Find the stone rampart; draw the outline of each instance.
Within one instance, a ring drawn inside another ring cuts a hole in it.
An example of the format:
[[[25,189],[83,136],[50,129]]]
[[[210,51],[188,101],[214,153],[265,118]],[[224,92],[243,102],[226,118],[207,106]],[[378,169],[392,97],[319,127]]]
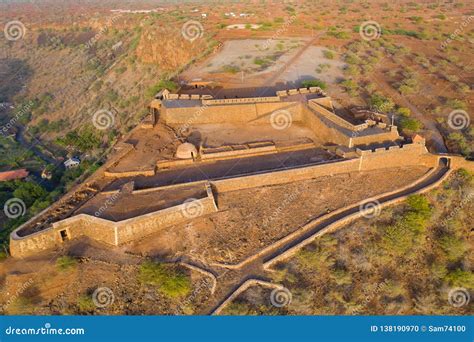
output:
[[[335,161],[283,170],[270,172],[265,172],[216,180],[206,185],[207,197],[199,199],[191,203],[203,214],[217,211],[217,206],[210,186],[219,192],[225,192],[271,185],[281,184],[337,174],[414,165],[437,166],[439,159],[445,157],[451,159],[453,168],[464,167],[470,170],[474,169],[474,163],[465,161],[459,156],[451,156],[435,155],[428,153],[424,144],[414,143],[400,147],[395,146],[373,150],[356,150],[358,158]],[[17,234],[21,227],[12,233],[10,239],[10,251],[13,256],[26,256],[44,250],[60,246],[64,240],[84,236],[115,246],[135,240],[152,233],[158,232],[165,227],[183,222],[190,218],[185,215],[186,203],[166,209],[117,222],[110,221],[84,214],[80,214],[55,223],[47,229],[23,237]],[[186,183],[188,187],[194,183]],[[182,184],[168,187],[183,186]],[[201,181],[195,184],[205,184]],[[150,188],[142,191],[152,191]]]
[[[235,105],[224,104],[220,105],[204,106],[178,107],[163,107],[161,114],[161,118],[166,124],[175,125],[180,125],[184,124],[188,125],[199,124],[237,123],[256,124],[270,123],[270,115],[277,110],[285,110],[289,112],[294,122],[302,120],[300,103],[296,102],[269,102],[267,103],[247,103]]]
[[[208,106],[217,105],[240,104],[256,103],[269,102],[276,102],[280,101],[280,97],[278,96],[273,96],[271,97],[263,97],[245,98],[241,98],[219,99],[204,99],[202,102],[203,104]]]
[[[58,247],[62,245],[64,241],[84,236],[111,245],[116,246],[140,239],[147,235],[158,232],[166,227],[184,222],[195,217],[195,213],[202,215],[217,211],[217,206],[210,187],[206,186],[207,196],[203,198],[147,214],[116,222],[111,221],[85,214],[80,214],[54,223],[49,228],[23,237],[18,234],[18,229],[13,232],[10,237],[10,254],[15,257],[24,257],[41,251]]]
[[[356,125],[354,125],[332,112],[322,106],[311,100],[308,102],[308,106],[319,114],[325,117],[336,124],[353,132],[361,131],[369,127],[367,123]]]

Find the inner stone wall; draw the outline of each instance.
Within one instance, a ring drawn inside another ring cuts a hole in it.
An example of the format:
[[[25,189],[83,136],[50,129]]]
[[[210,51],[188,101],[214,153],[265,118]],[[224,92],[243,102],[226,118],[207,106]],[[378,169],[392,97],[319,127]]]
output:
[[[270,123],[270,115],[277,110],[285,110],[289,112],[293,121],[300,121],[302,120],[300,103],[296,102],[271,102],[267,103],[248,103],[232,105],[216,105],[189,107],[179,107],[175,108],[163,107],[161,115],[162,120],[167,124],[207,124],[238,123],[255,124]]]

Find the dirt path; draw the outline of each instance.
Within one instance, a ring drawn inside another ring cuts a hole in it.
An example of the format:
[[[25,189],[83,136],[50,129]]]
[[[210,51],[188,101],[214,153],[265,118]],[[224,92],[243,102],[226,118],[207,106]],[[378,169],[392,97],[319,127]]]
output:
[[[341,212],[330,214],[325,217],[321,220],[317,219],[315,224],[309,229],[303,230],[293,236],[288,240],[283,240],[276,243],[268,248],[262,253],[249,258],[240,263],[237,267],[221,268],[211,271],[217,275],[217,285],[215,294],[209,301],[205,308],[200,314],[211,314],[218,308],[243,284],[250,279],[256,279],[268,281],[272,279],[269,271],[264,270],[264,264],[305,241],[335,222],[360,211],[359,202]],[[428,177],[410,187],[391,194],[382,194],[374,199],[382,205],[386,203],[401,197],[416,193],[434,184],[445,176],[449,169],[445,163],[441,162],[436,169],[432,171]]]
[[[426,117],[424,113],[419,110],[403,96],[390,86],[379,73],[374,73],[372,80],[387,94],[396,102],[403,105],[405,107],[409,108],[416,118],[422,122],[425,128],[428,132],[428,139],[431,143],[434,148],[433,152],[438,153],[447,153],[448,151],[444,143],[444,139],[436,126],[435,122]]]

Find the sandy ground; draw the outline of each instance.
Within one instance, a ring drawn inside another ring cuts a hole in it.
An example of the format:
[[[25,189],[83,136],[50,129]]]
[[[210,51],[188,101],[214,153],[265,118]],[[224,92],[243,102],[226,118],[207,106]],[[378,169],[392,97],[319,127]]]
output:
[[[292,64],[278,80],[278,81],[289,82],[294,82],[298,83],[305,80],[317,78],[329,84],[335,84],[344,78],[342,70],[345,66],[345,64],[338,60],[337,53],[335,59],[329,59],[325,58],[323,52],[325,51],[329,51],[329,49],[318,46],[311,46]]]
[[[198,308],[207,298],[210,294],[209,278],[198,272],[183,268],[184,272],[190,275],[193,287],[188,296],[174,299],[165,296],[152,286],[141,284],[139,280],[139,268],[144,258],[124,254],[119,251],[112,251],[97,243],[89,240],[84,239],[74,241],[67,253],[78,258],[77,264],[69,269],[61,270],[56,265],[56,259],[65,252],[46,255],[43,259],[28,260],[28,268],[24,267],[25,261],[18,259],[10,259],[0,265],[0,284],[2,288],[0,295],[1,313],[12,314],[33,314],[40,315],[63,314],[89,314],[106,315],[121,314],[128,315],[151,314],[193,314],[193,308]],[[86,310],[80,307],[80,300],[84,298],[91,298],[94,290],[102,287],[110,289],[111,293],[107,306],[99,309],[92,304],[92,310]]]
[[[178,256],[186,253],[209,262],[238,262],[267,246],[315,218],[342,207],[410,183],[428,171],[423,167],[382,170],[366,173],[355,173],[338,175],[331,177],[322,177],[311,180],[282,185],[257,188],[221,194],[217,196],[219,212],[197,218],[187,224],[172,227],[131,245],[127,248],[129,252],[136,253]]]
[[[152,129],[137,128],[126,142],[134,145],[135,149],[133,152],[128,154],[118,162],[115,166],[110,168],[111,171],[118,172],[144,170],[149,170],[154,168],[158,159],[160,158],[173,157],[177,147],[180,143],[180,141],[169,128],[162,125],[157,125]]]
[[[240,87],[266,85],[267,80],[277,77],[272,83],[277,84],[285,84],[289,86],[296,86],[305,80],[317,78],[329,84],[337,84],[343,77],[342,69],[346,66],[340,61],[337,52],[333,60],[326,58],[323,53],[327,48],[319,46],[310,46],[298,57],[292,63],[281,75],[277,75],[286,63],[291,60],[308,40],[301,38],[292,39],[253,39],[227,40],[221,50],[215,55],[188,70],[181,75],[185,80],[200,79],[217,81],[227,86],[236,85]],[[262,66],[255,64],[255,60],[269,58],[269,63]],[[233,72],[226,72],[225,68],[230,66],[234,67]]]
[[[220,52],[209,60],[205,62],[203,66],[195,67],[181,75],[185,78],[189,78],[201,77],[198,75],[212,74],[225,72],[224,68],[227,66],[233,66],[238,68],[238,72],[242,72],[245,74],[256,74],[278,70],[278,68],[291,58],[304,41],[304,39],[289,39],[267,40],[245,39],[243,40],[230,40],[225,42],[223,47]],[[255,59],[270,59],[268,68],[263,68],[259,65],[255,63]]]

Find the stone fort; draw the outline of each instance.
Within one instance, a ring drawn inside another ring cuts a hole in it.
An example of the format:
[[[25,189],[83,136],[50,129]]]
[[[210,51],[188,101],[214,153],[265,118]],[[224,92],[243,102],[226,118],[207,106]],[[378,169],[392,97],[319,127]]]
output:
[[[399,135],[397,128],[387,115],[367,110],[356,110],[350,115],[338,113],[329,97],[317,86],[276,92],[275,96],[265,97],[216,99],[209,95],[172,94],[166,90],[160,92],[150,104],[148,117],[115,147],[115,152],[97,172],[84,182],[74,188],[60,200],[12,232],[10,238],[10,252],[13,257],[22,257],[61,247],[66,241],[84,236],[111,246],[119,246],[158,232],[164,228],[189,221],[198,216],[220,211],[217,199],[219,193],[305,180],[323,176],[406,166],[422,165],[434,169],[442,162],[450,170],[462,167],[474,170],[472,163],[459,156],[433,154],[427,150],[424,139],[417,135],[407,139]],[[167,127],[174,132],[177,144],[173,146],[173,154],[160,159],[158,150],[150,157],[139,149],[139,140],[160,127]],[[271,164],[270,155],[286,155],[291,162],[283,167]],[[227,168],[228,162],[240,159],[246,167],[231,174]],[[210,171],[207,178],[192,171],[195,165]],[[147,160],[147,166],[127,160]],[[184,173],[188,176],[182,179],[176,176]]]

